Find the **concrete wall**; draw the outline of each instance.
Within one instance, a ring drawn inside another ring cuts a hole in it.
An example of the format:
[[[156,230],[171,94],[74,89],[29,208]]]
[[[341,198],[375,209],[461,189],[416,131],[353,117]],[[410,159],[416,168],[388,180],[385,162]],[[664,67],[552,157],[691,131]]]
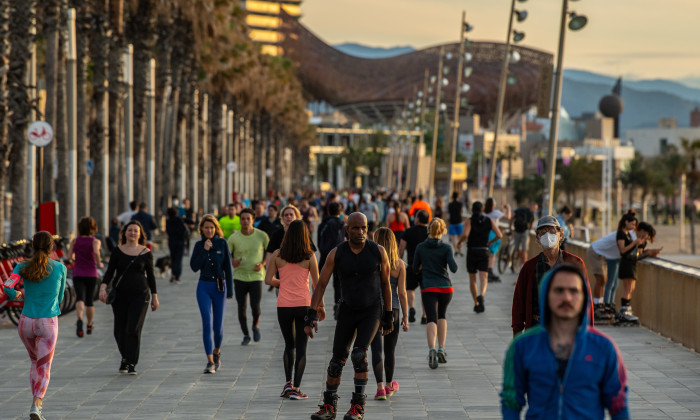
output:
[[[636,287],[632,297],[633,314],[639,317],[641,324],[647,328],[673,340],[697,352],[700,348],[700,269],[674,263],[661,259],[650,258],[638,262]],[[586,251],[590,244],[581,241],[571,240],[567,243],[567,251],[579,256],[588,264],[586,260]],[[527,255],[531,257],[539,253],[541,249],[532,235]],[[619,294],[622,290],[621,283],[618,288],[618,295],[614,300],[619,308]],[[591,278],[592,287],[595,280]]]

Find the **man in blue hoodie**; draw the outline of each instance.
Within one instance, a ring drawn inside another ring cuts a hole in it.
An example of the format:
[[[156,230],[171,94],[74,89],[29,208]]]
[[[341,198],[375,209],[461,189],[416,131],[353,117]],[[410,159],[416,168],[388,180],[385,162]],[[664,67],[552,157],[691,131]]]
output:
[[[604,419],[606,408],[612,420],[629,419],[627,397],[626,370],[616,345],[611,339],[589,324],[587,307],[591,304],[583,274],[577,267],[567,264],[561,264],[553,268],[543,279],[540,288],[540,302],[547,302],[540,306],[540,324],[515,337],[507,351],[504,366],[503,390],[500,395],[503,419],[519,419],[522,408],[527,405],[526,419]]]

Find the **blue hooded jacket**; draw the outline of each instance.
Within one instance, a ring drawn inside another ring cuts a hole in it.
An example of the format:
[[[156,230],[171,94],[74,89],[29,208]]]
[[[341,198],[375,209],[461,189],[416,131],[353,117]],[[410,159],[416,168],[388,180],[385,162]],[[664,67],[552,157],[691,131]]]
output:
[[[540,304],[540,324],[515,337],[508,348],[504,362],[504,376],[501,397],[502,415],[504,419],[519,419],[522,408],[527,404],[526,419],[605,419],[604,409],[608,410],[612,420],[629,419],[627,397],[626,370],[616,345],[611,339],[588,323],[588,311],[584,310],[576,335],[573,349],[562,381],[557,374],[558,364],[550,344],[550,334],[545,327],[551,314],[547,304]],[[561,266],[552,268],[544,277],[540,289],[540,302],[547,302],[550,281]],[[583,290],[585,297],[584,308],[588,308],[590,297],[584,285]]]
[[[226,290],[227,298],[233,298],[233,271],[229,249],[227,241],[216,234],[211,240],[213,245],[208,252],[204,248],[204,243],[207,239],[202,235],[202,239],[195,244],[190,260],[190,266],[193,271],[196,272],[201,270],[199,280],[202,281],[216,281],[217,276],[224,276],[226,284]],[[210,263],[210,258],[213,263]]]

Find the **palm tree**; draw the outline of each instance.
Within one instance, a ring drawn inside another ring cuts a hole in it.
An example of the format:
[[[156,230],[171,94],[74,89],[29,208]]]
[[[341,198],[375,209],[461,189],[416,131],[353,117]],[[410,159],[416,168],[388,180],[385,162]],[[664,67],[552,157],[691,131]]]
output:
[[[8,118],[7,95],[7,74],[9,70],[10,47],[9,40],[10,31],[9,27],[10,11],[10,1],[0,1],[0,163],[0,196],[4,201],[7,172],[7,167],[5,163],[8,159],[11,148],[8,139]],[[0,207],[0,242],[5,242],[5,208],[4,203]]]
[[[39,198],[40,202],[53,201],[56,197],[56,184],[53,179],[54,165],[53,156],[56,151],[58,142],[64,140],[61,136],[59,123],[57,119],[59,88],[58,74],[62,66],[60,60],[59,40],[61,33],[61,0],[41,0],[41,6],[44,11],[42,30],[45,43],[45,52],[44,75],[46,95],[45,112],[44,119],[54,128],[55,139],[39,153],[43,153],[43,179],[41,179],[43,195]]]
[[[10,5],[10,18],[11,24],[9,34],[9,39],[12,46],[9,57],[10,66],[7,75],[8,101],[8,108],[13,111],[10,117],[9,143],[11,148],[10,159],[10,176],[13,181],[9,184],[13,195],[11,221],[11,234],[10,239],[15,240],[23,238],[26,232],[26,200],[21,198],[26,194],[26,172],[27,151],[25,135],[31,107],[35,105],[30,102],[26,81],[27,69],[30,58],[30,44],[35,43],[35,37],[30,30],[35,18],[36,0],[11,0]]]
[[[512,173],[513,161],[519,157],[519,153],[516,147],[512,145],[508,145],[504,154],[504,158],[508,161],[508,174],[507,185],[508,187],[512,186]]]
[[[90,202],[91,204],[90,179],[87,172],[87,163],[90,159],[90,151],[87,133],[87,86],[89,50],[89,42],[91,27],[92,2],[77,0],[71,0],[70,7],[75,8],[77,17],[76,21],[77,61],[77,115],[86,117],[77,118],[77,143],[78,187],[76,192],[79,199],[77,203],[77,212],[78,216],[91,214]],[[97,212],[92,215],[97,216]],[[97,226],[107,226],[101,224]]]
[[[691,142],[691,141],[685,138],[681,138],[681,142],[682,148],[688,160],[688,166],[686,174],[688,195],[692,198],[698,197],[698,186],[700,183],[700,172],[698,169],[698,159],[700,159],[700,139],[696,139]],[[695,229],[696,207],[692,201],[690,207],[690,226],[691,248],[692,254],[695,254]]]
[[[634,196],[635,188],[638,187],[643,188],[648,182],[648,174],[645,167],[645,158],[636,150],[634,158],[627,163],[627,167],[620,172],[620,179],[629,192],[629,206],[631,207],[634,200]]]

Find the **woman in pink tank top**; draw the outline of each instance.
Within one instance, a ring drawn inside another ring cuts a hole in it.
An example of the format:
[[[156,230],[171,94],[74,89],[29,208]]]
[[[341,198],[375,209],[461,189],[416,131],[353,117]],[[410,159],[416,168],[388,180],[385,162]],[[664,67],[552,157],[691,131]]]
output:
[[[100,255],[101,242],[93,236],[97,230],[97,225],[92,217],[82,217],[78,223],[78,236],[71,241],[68,250],[68,258],[73,261],[73,283],[76,294],[76,302],[75,307],[77,318],[77,326],[76,333],[79,338],[84,336],[82,315],[85,310],[87,318],[87,334],[92,334],[94,311],[93,298],[95,294],[95,289],[99,275],[97,269],[104,267]]]
[[[314,289],[319,276],[318,264],[312,248],[308,229],[302,220],[296,220],[289,225],[279,250],[275,251],[268,259],[265,283],[269,285],[279,287],[279,294],[277,302],[277,308],[278,320],[285,343],[285,349],[283,355],[283,363],[286,380],[281,397],[292,399],[304,399],[309,398],[299,389],[306,362],[306,348],[308,338],[304,331],[304,318],[310,302],[309,275]],[[320,321],[325,318],[324,304],[322,301],[317,309]],[[275,272],[279,272],[279,279],[274,278]],[[292,369],[295,373],[292,379]]]

